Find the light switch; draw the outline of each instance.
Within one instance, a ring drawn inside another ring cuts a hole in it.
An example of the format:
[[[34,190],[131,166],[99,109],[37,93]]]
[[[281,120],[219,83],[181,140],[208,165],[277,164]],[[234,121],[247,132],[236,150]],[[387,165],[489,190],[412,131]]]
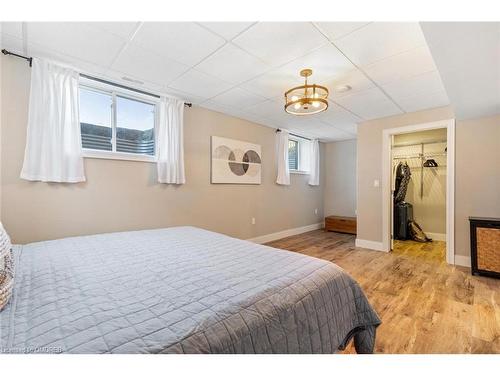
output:
[[[380,182],[377,178],[376,180],[374,180],[373,185],[374,187],[378,187],[380,186]]]

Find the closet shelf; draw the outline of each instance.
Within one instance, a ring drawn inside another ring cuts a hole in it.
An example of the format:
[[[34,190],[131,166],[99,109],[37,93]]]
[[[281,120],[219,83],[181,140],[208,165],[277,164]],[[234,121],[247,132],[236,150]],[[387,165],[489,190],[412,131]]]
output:
[[[392,158],[396,160],[412,159],[419,158],[417,159],[424,158],[428,158],[440,156],[445,156],[448,154],[444,152],[445,153],[437,153],[417,154],[412,154],[404,156],[396,156]]]

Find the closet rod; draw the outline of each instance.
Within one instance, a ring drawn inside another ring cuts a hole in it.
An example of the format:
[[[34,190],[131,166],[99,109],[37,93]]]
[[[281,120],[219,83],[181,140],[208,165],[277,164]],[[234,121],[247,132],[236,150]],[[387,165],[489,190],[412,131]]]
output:
[[[128,90],[150,96],[160,98],[160,96],[149,92],[133,88],[113,82],[102,79],[84,74],[79,74],[83,77],[92,80]],[[27,60],[29,62],[29,66],[32,67],[33,58],[17,54],[2,48],[1,52],[5,55],[9,55],[17,57],[23,59]],[[186,102],[184,105],[187,107],[192,107],[192,103]]]
[[[406,147],[411,146],[421,145],[424,144],[424,145],[433,144],[446,143],[447,141],[446,139],[441,141],[422,142],[421,142],[409,144],[397,145],[392,146],[392,148]]]
[[[447,156],[447,153],[430,153],[426,154],[422,154],[424,155],[416,154],[415,154],[407,156],[398,156],[392,158],[396,160],[403,159],[411,159],[415,158],[419,159],[423,157],[424,158],[434,157],[441,156]]]

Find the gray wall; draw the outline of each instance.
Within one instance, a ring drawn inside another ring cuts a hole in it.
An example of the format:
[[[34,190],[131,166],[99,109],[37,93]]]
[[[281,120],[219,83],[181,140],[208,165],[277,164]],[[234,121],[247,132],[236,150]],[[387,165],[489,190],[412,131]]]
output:
[[[500,218],[500,115],[492,117],[456,122],[456,158],[455,163],[456,167],[455,212],[455,231],[456,253],[466,255],[470,254],[469,233],[469,216],[479,216]]]
[[[318,188],[307,185],[308,175],[291,175],[291,186],[285,187],[276,185],[274,129],[197,107],[185,110],[185,146],[186,184],[182,186],[171,186],[156,183],[156,165],[151,163],[96,159],[85,159],[87,182],[78,184],[51,184],[21,180],[19,174],[21,169],[25,144],[30,74],[30,68],[23,61],[3,57],[3,74],[1,166],[3,177],[1,184],[2,221],[16,244],[83,234],[185,225],[193,225],[242,238],[249,238],[321,222],[323,218],[324,146],[321,144],[321,183]],[[210,185],[210,138],[211,134],[261,144],[263,160],[261,185]],[[256,225],[251,224],[251,217],[256,217]]]
[[[500,116],[497,117],[456,122],[456,136],[455,151],[456,155],[455,170],[455,254],[466,256],[470,254],[468,217],[472,215],[500,217],[500,167]],[[374,179],[382,180],[382,133],[383,129],[455,118],[453,111],[449,106],[364,122],[358,125],[358,183],[357,187],[358,207],[358,239],[382,242],[382,194],[381,187],[373,187]]]
[[[325,215],[352,216],[356,216],[356,140],[349,140],[345,141],[327,143],[325,146],[325,178],[324,201],[324,207]]]

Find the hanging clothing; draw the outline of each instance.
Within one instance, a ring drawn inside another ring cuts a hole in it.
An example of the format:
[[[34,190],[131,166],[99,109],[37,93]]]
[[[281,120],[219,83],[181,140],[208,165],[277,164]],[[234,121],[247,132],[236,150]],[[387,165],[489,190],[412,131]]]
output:
[[[411,177],[411,173],[410,168],[407,163],[400,162],[396,170],[396,179],[394,197],[394,202],[396,203],[404,201],[407,191],[408,187]]]

